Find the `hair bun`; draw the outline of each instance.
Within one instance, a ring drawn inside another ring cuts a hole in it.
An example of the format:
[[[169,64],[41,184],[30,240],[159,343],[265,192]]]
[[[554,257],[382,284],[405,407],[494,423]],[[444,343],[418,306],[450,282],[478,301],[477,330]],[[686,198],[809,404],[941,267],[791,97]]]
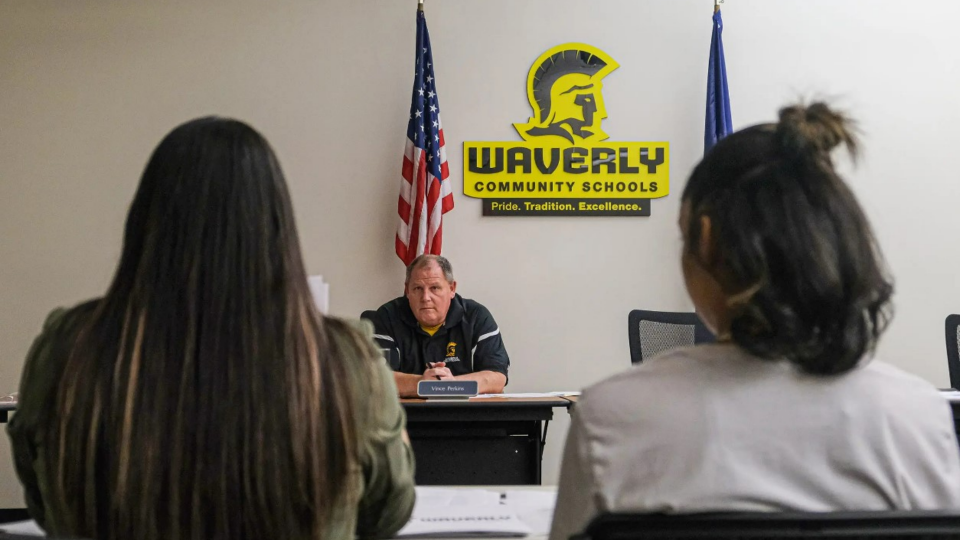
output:
[[[782,108],[779,112],[779,121],[776,130],[781,149],[786,156],[797,159],[823,159],[829,161],[829,155],[832,150],[841,144],[845,145],[853,158],[856,158],[858,145],[854,132],[855,128],[853,121],[842,113],[833,110],[824,103],[816,102],[809,105],[798,104]]]

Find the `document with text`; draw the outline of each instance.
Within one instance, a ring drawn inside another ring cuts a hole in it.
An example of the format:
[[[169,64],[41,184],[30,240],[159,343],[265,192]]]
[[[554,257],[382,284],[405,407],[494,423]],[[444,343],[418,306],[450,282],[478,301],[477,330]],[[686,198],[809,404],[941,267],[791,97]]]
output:
[[[447,488],[417,487],[417,500],[410,522],[397,534],[397,538],[522,537],[531,535],[544,536],[548,533],[556,498],[556,490],[548,488],[532,490],[508,489],[504,491],[476,488]]]

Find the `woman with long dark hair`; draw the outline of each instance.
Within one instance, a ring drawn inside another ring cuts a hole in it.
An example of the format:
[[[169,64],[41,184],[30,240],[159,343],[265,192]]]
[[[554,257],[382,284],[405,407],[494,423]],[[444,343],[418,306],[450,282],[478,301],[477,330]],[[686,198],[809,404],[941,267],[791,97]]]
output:
[[[679,224],[683,239],[682,267],[687,290],[703,321],[718,335],[716,344],[672,350],[583,391],[568,436],[551,539],[567,539],[598,513],[616,511],[681,512],[737,510],[746,511],[809,511],[960,508],[960,456],[949,405],[929,383],[871,357],[889,319],[892,286],[885,273],[880,253],[861,207],[834,167],[830,151],[843,143],[856,156],[857,143],[850,120],[821,103],[782,108],[778,123],[750,127],[721,140],[695,168],[683,193]]]
[[[316,539],[390,536],[406,522],[413,505],[412,457],[391,373],[363,329],[319,314],[311,300],[286,183],[273,151],[261,134],[239,121],[205,117],[179,126],[163,140],[149,161],[128,214],[118,272],[103,298],[51,314],[28,356],[21,385],[19,409],[8,427],[31,515],[51,534],[108,540],[151,539],[177,540]]]

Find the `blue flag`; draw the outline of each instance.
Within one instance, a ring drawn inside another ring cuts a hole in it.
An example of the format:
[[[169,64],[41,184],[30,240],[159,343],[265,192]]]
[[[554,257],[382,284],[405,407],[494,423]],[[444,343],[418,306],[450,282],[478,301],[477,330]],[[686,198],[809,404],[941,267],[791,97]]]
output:
[[[722,40],[722,31],[723,27],[721,14],[718,9],[713,16],[713,29],[709,61],[704,143],[704,153],[706,154],[719,140],[732,132],[731,112]]]

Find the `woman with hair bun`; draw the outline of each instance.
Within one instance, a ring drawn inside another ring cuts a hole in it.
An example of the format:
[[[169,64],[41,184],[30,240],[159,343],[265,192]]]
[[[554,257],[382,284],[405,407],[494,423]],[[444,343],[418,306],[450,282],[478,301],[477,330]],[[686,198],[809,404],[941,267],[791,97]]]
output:
[[[718,336],[717,343],[672,350],[583,391],[568,436],[551,539],[569,538],[599,513],[615,511],[687,512],[700,511],[813,511],[960,508],[960,454],[949,405],[928,382],[871,358],[873,351],[890,318],[892,287],[868,221],[855,197],[835,169],[830,151],[843,144],[855,159],[858,147],[851,120],[822,103],[784,107],[778,123],[753,126],[721,140],[695,168],[683,193],[679,224],[683,238],[682,266],[687,290],[703,321]]]

